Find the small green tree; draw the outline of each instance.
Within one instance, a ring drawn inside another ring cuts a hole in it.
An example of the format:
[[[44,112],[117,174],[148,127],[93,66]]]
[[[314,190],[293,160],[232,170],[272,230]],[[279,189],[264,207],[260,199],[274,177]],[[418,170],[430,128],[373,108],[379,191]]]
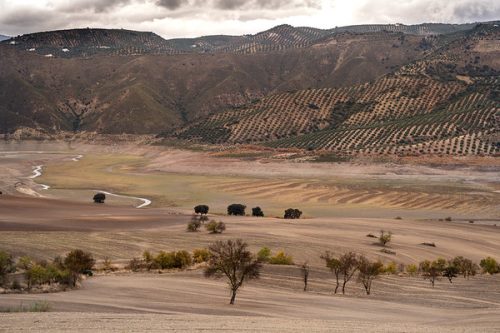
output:
[[[182,250],[181,251],[177,251],[175,254],[175,258],[174,267],[182,269],[191,266],[192,262],[192,258],[190,253],[188,251]]]
[[[284,217],[286,219],[300,219],[302,213],[303,212],[298,209],[288,208],[290,209],[285,210]]]
[[[358,275],[358,279],[363,285],[365,289],[367,295],[371,295],[371,289],[373,280],[379,276],[382,271],[384,265],[380,261],[372,262],[365,257],[361,255],[358,259],[358,269],[359,271]]]
[[[2,251],[0,251],[0,286],[3,286],[6,282],[7,284],[7,276],[10,272],[11,273],[15,272],[15,268],[14,261],[12,257],[9,253]]]
[[[103,193],[98,193],[94,195],[93,200],[96,203],[100,203],[100,204],[104,203],[105,199],[106,199],[106,195]]]
[[[443,277],[445,277],[450,281],[448,282],[452,283],[452,280],[459,274],[459,270],[455,265],[454,267],[453,261],[448,261],[448,263],[442,272]]]
[[[410,276],[414,276],[418,273],[418,269],[417,265],[413,264],[410,264],[406,266],[406,271]]]
[[[252,208],[252,216],[257,217],[264,217],[264,214],[261,208],[259,207],[256,207]]]
[[[245,216],[245,212],[246,206],[242,204],[232,204],[227,207],[227,211],[228,215],[243,216]]]
[[[336,286],[334,292],[336,294],[340,285],[340,276],[342,269],[342,268],[340,260],[334,257],[331,252],[327,251],[320,257],[324,260],[326,265],[334,275],[336,279]]]
[[[208,233],[215,234],[219,234],[225,231],[226,227],[224,222],[220,221],[218,222],[214,220],[212,220],[212,221],[205,225],[206,230],[210,232]]]
[[[480,266],[483,270],[484,273],[492,274],[496,274],[500,272],[500,268],[497,262],[494,258],[490,257],[489,257],[482,259],[480,262]]]
[[[271,250],[267,247],[264,247],[260,249],[257,254],[257,257],[259,261],[265,263],[269,262],[271,254]]]
[[[160,251],[156,256],[154,260],[157,266],[161,269],[170,269],[174,267],[175,265],[175,252],[170,252]]]
[[[440,258],[436,260],[431,262],[432,261],[426,260],[424,261],[419,264],[419,269],[423,276],[430,281],[433,288],[434,288],[436,279],[437,280],[439,280],[442,275],[444,270],[446,267],[446,260]]]
[[[383,246],[385,247],[390,241],[391,243],[392,237],[392,231],[386,232],[383,230],[380,231],[379,239],[379,243]]]
[[[476,275],[478,270],[479,270],[479,266],[471,260],[467,258],[465,258],[461,256],[456,257],[452,259],[453,266],[457,267],[458,271],[458,273],[462,275],[463,277],[468,279],[470,275],[471,276],[475,276]]]
[[[72,279],[72,285],[76,287],[76,283],[79,279],[81,274],[86,274],[90,272],[93,268],[95,264],[95,261],[91,253],[81,250],[77,249],[72,251],[65,257],[64,261],[64,265],[66,269],[70,272]]]
[[[248,245],[238,238],[237,240],[219,241],[209,246],[210,256],[207,267],[204,272],[206,277],[215,277],[219,278],[225,276],[228,280],[231,291],[231,295],[230,304],[234,304],[237,291],[247,280],[259,278],[262,265],[258,260],[254,258],[250,251],[247,250]]]
[[[208,214],[209,208],[209,206],[205,205],[198,205],[194,207],[195,214],[205,215]]]
[[[210,254],[209,250],[204,248],[202,249],[197,249],[193,250],[193,262],[196,263],[202,263],[208,261]]]

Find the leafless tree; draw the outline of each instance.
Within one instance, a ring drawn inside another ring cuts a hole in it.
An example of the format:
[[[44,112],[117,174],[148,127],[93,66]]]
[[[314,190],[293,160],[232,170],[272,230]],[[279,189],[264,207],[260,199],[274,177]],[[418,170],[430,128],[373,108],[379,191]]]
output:
[[[310,268],[308,263],[306,260],[301,266],[301,270],[303,278],[304,284],[304,291],[307,291],[308,281],[309,274]]]
[[[217,241],[208,248],[210,255],[205,272],[204,270],[205,277],[214,277],[219,278],[225,276],[228,280],[231,291],[231,295],[230,304],[234,304],[237,291],[243,284],[247,280],[259,278],[262,265],[247,249],[247,244],[240,239],[237,240]]]

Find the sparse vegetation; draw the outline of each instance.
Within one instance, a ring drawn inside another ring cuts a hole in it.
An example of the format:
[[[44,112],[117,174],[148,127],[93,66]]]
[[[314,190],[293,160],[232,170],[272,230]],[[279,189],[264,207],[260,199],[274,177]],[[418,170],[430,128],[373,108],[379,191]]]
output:
[[[195,232],[198,231],[202,224],[200,217],[196,216],[198,215],[193,215],[187,225],[187,231],[191,232]]]
[[[205,225],[206,230],[210,232],[208,233],[214,234],[218,234],[223,233],[226,229],[225,223],[221,221],[218,222],[214,220],[211,221]]]
[[[203,263],[208,261],[210,254],[209,250],[204,248],[202,249],[197,249],[193,250],[193,262],[198,264],[199,263]]]
[[[231,295],[230,304],[234,304],[238,289],[248,280],[259,278],[260,274],[261,266],[260,262],[247,250],[247,244],[238,238],[237,240],[219,241],[209,246],[210,256],[207,267],[204,272],[206,277],[212,277],[214,276],[219,278],[223,276],[227,278],[231,291]]]
[[[380,231],[379,239],[379,243],[383,246],[387,246],[387,244],[391,242],[392,238],[392,231],[386,232],[383,230]]]
[[[11,313],[32,312],[49,312],[51,307],[49,302],[45,301],[37,301],[25,306],[22,302],[19,306],[15,307],[4,308],[0,308],[0,313]]]
[[[279,251],[276,255],[270,257],[270,258],[268,262],[273,265],[293,265],[293,257],[287,254],[283,251]]]

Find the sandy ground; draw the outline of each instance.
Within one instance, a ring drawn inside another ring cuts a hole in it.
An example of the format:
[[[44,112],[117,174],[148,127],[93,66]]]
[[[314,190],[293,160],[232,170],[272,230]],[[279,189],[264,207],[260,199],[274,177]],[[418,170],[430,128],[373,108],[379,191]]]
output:
[[[201,270],[159,274],[153,273],[120,273],[94,277],[84,281],[81,289],[62,293],[33,295],[0,295],[0,309],[45,299],[51,306],[51,313],[0,314],[0,332],[27,331],[63,332],[70,331],[169,331],[330,332],[368,331],[395,332],[496,332],[500,326],[500,276],[479,276],[466,280],[460,277],[451,284],[444,280],[438,281],[434,289],[422,278],[385,276],[374,282],[373,295],[366,297],[358,283],[351,282],[346,296],[331,295],[334,281],[319,257],[326,249],[338,253],[353,250],[384,262],[417,263],[422,260],[463,255],[477,261],[489,255],[500,259],[500,226],[489,225],[406,216],[402,219],[369,217],[314,217],[292,222],[274,218],[211,216],[226,223],[228,231],[216,237],[205,232],[191,233],[184,231],[190,216],[188,211],[174,207],[133,208],[138,202],[118,198],[101,205],[75,199],[77,195],[90,196],[91,192],[78,192],[58,188],[45,191],[30,178],[34,165],[67,164],[78,166],[75,156],[92,153],[93,146],[22,146],[30,152],[19,153],[19,145],[0,151],[1,186],[7,194],[0,196],[0,249],[41,259],[49,259],[75,248],[91,251],[99,261],[108,256],[115,262],[122,262],[141,255],[144,250],[191,250],[206,246],[218,239],[243,238],[254,252],[264,246],[290,253],[298,265],[307,259],[312,266],[310,292],[301,292],[300,270],[296,266],[281,267],[265,266],[262,278],[247,285],[238,296],[236,306],[228,306],[228,291],[225,282],[203,278]],[[374,177],[386,181],[410,181],[425,187],[428,181],[454,183],[493,193],[499,190],[499,172],[496,166],[443,169],[412,165],[313,164],[263,160],[247,161],[219,158],[207,153],[111,146],[100,149],[106,153],[137,154],[149,160],[143,167],[153,174],[180,172],[190,175],[219,176],[233,174],[249,177],[281,179],[285,182],[296,179],[321,182],[324,177],[357,177],[369,180]],[[393,231],[394,237],[389,247],[396,255],[382,253],[368,233],[377,235],[380,229]],[[283,185],[277,183],[260,184],[259,191],[277,195],[283,192],[269,190]],[[123,179],[137,176],[137,170],[126,167]],[[350,200],[371,194],[349,193]],[[249,184],[239,184],[241,191],[252,191]],[[114,165],[108,171],[110,176],[118,172]],[[424,246],[422,242],[434,242],[436,247]],[[207,181],[202,186],[221,186]],[[351,203],[354,211],[362,208]],[[486,196],[495,200],[495,193]],[[450,206],[451,213],[459,209]]]

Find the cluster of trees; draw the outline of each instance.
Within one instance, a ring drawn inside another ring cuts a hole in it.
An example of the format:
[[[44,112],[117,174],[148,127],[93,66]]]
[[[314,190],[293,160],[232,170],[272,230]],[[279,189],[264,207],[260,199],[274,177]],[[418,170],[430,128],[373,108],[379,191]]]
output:
[[[135,272],[141,270],[145,270],[149,271],[155,269],[183,269],[195,264],[206,262],[209,257],[209,251],[206,249],[196,249],[191,253],[185,250],[167,252],[161,251],[155,254],[149,251],[143,252],[142,258],[135,258],[130,261],[127,268]]]
[[[413,275],[420,274],[431,282],[432,287],[434,287],[436,281],[443,277],[448,279],[451,284],[453,279],[460,275],[466,278],[476,275],[481,268],[483,273],[490,274],[496,274],[500,272],[500,266],[494,258],[488,257],[481,260],[479,266],[470,259],[459,256],[455,257],[455,258],[448,260],[441,258],[432,261],[426,260],[420,262],[418,267],[409,265],[407,268],[407,272]]]
[[[342,293],[345,294],[346,285],[355,275],[359,270],[358,281],[362,282],[368,295],[371,291],[371,286],[374,279],[383,272],[383,265],[380,261],[375,262],[371,262],[365,257],[352,252],[348,252],[338,257],[334,257],[331,252],[327,251],[321,257],[325,262],[326,267],[329,268],[334,275],[336,280],[336,286],[334,292],[336,295],[342,281]]]
[[[95,264],[95,260],[91,254],[82,250],[73,250],[64,257],[56,257],[52,262],[44,261],[36,261],[26,256],[20,257],[16,262],[10,254],[0,251],[0,284],[5,287],[9,281],[8,275],[11,273],[22,272],[27,288],[30,289],[34,286],[41,285],[58,283],[61,285],[75,287],[83,274],[92,275],[92,270]],[[11,289],[21,289],[20,282],[16,279],[11,282]]]
[[[246,216],[246,205],[242,204],[230,204],[227,208],[227,214],[231,216],[231,215],[236,216]],[[286,219],[299,219],[303,213],[298,209],[290,208],[285,210],[284,217]],[[194,208],[195,214],[205,215],[208,214],[209,208],[207,205],[198,205]],[[252,216],[257,217],[265,217],[264,213],[260,206],[252,208]]]

